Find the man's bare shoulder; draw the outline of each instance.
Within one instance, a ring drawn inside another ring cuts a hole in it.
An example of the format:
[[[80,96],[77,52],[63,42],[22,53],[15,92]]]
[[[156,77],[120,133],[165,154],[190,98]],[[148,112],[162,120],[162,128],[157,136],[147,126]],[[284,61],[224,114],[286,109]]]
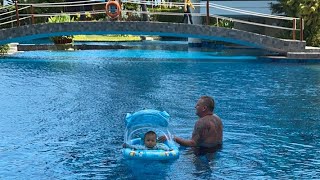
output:
[[[206,126],[210,124],[210,122],[212,122],[216,125],[214,126],[220,126],[222,125],[222,121],[221,121],[220,117],[214,114],[210,116],[206,116],[204,117],[199,119],[198,121],[199,123],[197,124]]]
[[[222,121],[221,121],[220,117],[215,114],[209,116],[205,116],[203,117],[198,119],[196,123],[196,126],[199,127],[208,126],[206,125],[210,124],[210,122],[214,122],[215,125],[222,125]]]
[[[223,125],[221,120],[220,117],[215,114],[213,114],[212,118],[214,119],[212,119],[214,123],[217,127],[222,127]]]
[[[212,115],[212,116],[217,119],[221,120],[219,116],[215,114]]]

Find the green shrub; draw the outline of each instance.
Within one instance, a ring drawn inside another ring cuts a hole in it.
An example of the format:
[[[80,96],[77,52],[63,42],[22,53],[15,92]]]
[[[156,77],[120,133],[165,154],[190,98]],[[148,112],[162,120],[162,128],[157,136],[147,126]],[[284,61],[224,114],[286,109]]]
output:
[[[178,7],[175,7],[171,8],[152,8],[154,9],[149,8],[148,10],[151,12],[162,12],[175,13],[179,13],[182,15],[151,15],[151,20],[162,22],[172,22],[181,23],[183,18],[183,9]]]
[[[74,20],[74,18],[71,18],[70,15],[64,14],[60,14],[62,15],[52,16],[48,18],[48,23],[58,23],[69,22],[73,22]]]
[[[123,9],[129,10],[133,10],[131,11],[135,10],[138,11],[140,6],[139,4],[129,3],[124,3],[121,5],[125,8]]]
[[[60,14],[62,15],[53,16],[48,19],[48,23],[56,23],[73,22],[74,20],[74,18],[71,18],[70,15],[64,14]],[[56,44],[62,44],[71,43],[73,38],[73,36],[57,36],[49,38]]]
[[[234,22],[230,20],[223,19],[219,19],[217,24],[217,22],[213,25],[215,26],[229,28],[233,28],[234,26]]]
[[[4,44],[6,45],[0,45],[0,54],[2,55],[6,54],[9,50],[10,48],[8,44]]]

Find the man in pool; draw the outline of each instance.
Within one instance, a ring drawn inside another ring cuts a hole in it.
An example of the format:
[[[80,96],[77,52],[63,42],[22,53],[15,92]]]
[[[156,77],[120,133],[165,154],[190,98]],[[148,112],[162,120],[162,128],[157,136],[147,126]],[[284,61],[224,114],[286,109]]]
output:
[[[191,139],[189,140],[185,139],[175,136],[173,138],[174,141],[183,146],[191,147],[195,147],[194,150],[197,150],[196,154],[202,154],[208,152],[212,152],[221,147],[222,143],[223,133],[223,125],[221,120],[214,112],[215,103],[213,98],[209,96],[202,96],[197,102],[195,107],[196,111],[196,114],[199,118],[195,124]],[[159,138],[161,141],[165,141],[167,137],[163,136]]]
[[[144,136],[144,145],[132,145],[125,143],[123,145],[124,148],[131,148],[137,150],[135,149],[144,150],[163,150],[168,151],[172,150],[168,148],[165,144],[161,143],[157,143],[157,136],[155,132],[153,131],[148,131]]]

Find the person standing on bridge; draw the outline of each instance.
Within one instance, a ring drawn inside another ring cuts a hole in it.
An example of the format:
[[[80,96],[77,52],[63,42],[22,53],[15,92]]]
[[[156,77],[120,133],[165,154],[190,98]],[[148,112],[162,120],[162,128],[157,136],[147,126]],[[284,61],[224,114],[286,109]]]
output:
[[[188,18],[189,16],[190,23],[193,24],[191,13],[191,9],[190,8],[196,9],[195,8],[192,3],[191,0],[184,0],[184,16],[182,22],[188,24]]]

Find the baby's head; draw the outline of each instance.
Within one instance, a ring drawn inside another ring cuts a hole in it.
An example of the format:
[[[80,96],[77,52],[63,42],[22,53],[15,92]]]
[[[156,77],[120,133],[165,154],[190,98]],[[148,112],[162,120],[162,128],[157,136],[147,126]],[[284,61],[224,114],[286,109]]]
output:
[[[144,143],[147,148],[153,148],[156,144],[157,135],[156,134],[154,131],[149,131],[145,134],[144,139]]]

